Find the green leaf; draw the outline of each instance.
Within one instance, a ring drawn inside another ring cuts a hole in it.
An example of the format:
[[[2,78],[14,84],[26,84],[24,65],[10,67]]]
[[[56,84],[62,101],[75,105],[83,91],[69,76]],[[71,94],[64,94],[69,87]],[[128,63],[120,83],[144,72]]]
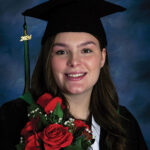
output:
[[[92,144],[86,140],[85,139],[82,143],[82,146],[84,150],[85,150],[89,149],[87,148],[90,147]]]
[[[17,144],[16,147],[17,150],[24,150],[25,148],[25,143],[19,143],[21,144]]]
[[[30,92],[28,91],[20,97],[22,99],[29,104],[33,104],[34,102],[34,101]]]
[[[54,110],[53,114],[59,117],[59,118],[63,118],[63,112],[61,108],[61,106],[59,102],[57,102],[57,104]]]
[[[49,125],[49,123],[43,115],[40,115],[41,123],[45,126]]]
[[[78,138],[78,140],[73,143],[69,146],[64,148],[64,150],[84,150],[82,147],[82,138]]]
[[[81,135],[85,129],[85,127],[80,127],[79,130],[78,128],[74,134],[74,138],[76,138],[80,136],[81,136]]]

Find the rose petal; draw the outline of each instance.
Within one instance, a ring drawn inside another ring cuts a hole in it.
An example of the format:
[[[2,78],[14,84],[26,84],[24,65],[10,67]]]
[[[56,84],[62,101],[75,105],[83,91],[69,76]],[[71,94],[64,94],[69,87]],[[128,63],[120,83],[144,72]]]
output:
[[[54,98],[50,101],[49,102],[45,107],[44,109],[47,114],[51,113],[50,112],[50,111],[54,111],[54,110],[56,106],[58,101],[59,102],[61,106],[62,104],[62,99],[60,97],[56,97]]]
[[[52,95],[48,93],[46,93],[44,94],[38,98],[37,103],[38,104],[42,107],[44,108],[52,98]]]
[[[40,145],[38,141],[38,136],[39,135],[35,134],[31,136],[27,139],[26,144],[25,150],[40,150],[40,146],[39,148]]]
[[[23,129],[21,131],[21,135],[26,139],[30,136],[31,136],[33,128],[32,127],[31,121],[27,122],[27,123]]]
[[[43,140],[45,149],[49,150],[50,149],[50,150],[53,149],[53,150],[57,149],[61,149],[62,147],[66,147],[70,145],[72,142],[73,138],[72,133],[71,134],[68,130],[68,127],[65,127],[59,124],[52,124],[50,125],[44,129],[43,133],[39,135],[42,140]],[[49,149],[48,148],[49,146]]]
[[[32,118],[31,120],[32,130],[35,131],[37,130],[38,124],[40,121],[40,117],[39,116],[36,118]]]
[[[90,129],[90,127],[81,120],[75,120],[74,124],[75,122],[75,127],[78,128],[84,127]]]
[[[44,144],[44,149],[47,150],[60,150],[60,148],[58,147],[51,147],[48,145]]]

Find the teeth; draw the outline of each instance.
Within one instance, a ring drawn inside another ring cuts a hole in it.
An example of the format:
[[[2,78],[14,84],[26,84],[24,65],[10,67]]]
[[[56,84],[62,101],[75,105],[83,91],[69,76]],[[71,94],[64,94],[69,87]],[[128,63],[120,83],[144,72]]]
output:
[[[79,77],[84,75],[84,73],[80,74],[82,73],[78,74],[68,74],[69,77]]]

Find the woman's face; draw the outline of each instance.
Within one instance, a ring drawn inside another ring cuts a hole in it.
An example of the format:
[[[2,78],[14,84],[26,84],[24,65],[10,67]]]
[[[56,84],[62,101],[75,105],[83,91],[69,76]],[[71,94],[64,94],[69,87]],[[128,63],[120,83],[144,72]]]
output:
[[[51,66],[55,81],[58,86],[61,90],[63,92],[67,94],[81,94],[87,92],[91,92],[100,75],[100,70],[103,66],[105,62],[105,59],[106,51],[104,48],[101,52],[99,42],[93,35],[83,32],[63,32],[56,35],[53,46],[52,47],[52,51]]]

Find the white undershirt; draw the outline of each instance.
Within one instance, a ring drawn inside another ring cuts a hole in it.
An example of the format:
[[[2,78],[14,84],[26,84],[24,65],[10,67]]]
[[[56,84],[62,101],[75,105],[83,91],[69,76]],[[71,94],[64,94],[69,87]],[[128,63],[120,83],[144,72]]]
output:
[[[94,139],[95,137],[95,142],[91,145],[91,149],[90,147],[89,150],[93,149],[94,150],[100,150],[99,146],[100,134],[100,127],[96,122],[94,119],[93,115],[92,118],[92,128],[91,128]]]

